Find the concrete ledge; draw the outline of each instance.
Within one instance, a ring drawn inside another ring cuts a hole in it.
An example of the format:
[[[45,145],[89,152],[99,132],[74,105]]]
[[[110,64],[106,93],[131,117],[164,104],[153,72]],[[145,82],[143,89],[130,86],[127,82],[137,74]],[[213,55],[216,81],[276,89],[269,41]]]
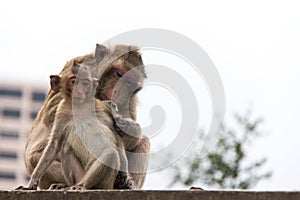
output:
[[[76,200],[99,199],[112,199],[116,200],[120,199],[159,200],[186,200],[231,200],[296,200],[300,199],[300,192],[258,192],[236,191],[186,191],[160,190],[156,191],[148,190],[138,190],[134,191],[118,190],[98,190],[76,191],[70,191],[66,192],[62,191],[49,191],[45,190],[35,191],[10,191],[0,190],[0,199],[3,200],[49,200],[62,199],[60,200],[69,199]]]

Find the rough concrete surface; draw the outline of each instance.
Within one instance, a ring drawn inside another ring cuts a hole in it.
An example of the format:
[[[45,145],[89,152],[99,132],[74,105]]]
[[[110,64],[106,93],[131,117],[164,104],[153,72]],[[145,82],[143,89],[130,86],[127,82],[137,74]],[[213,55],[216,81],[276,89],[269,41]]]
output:
[[[75,191],[50,191],[46,190],[34,191],[14,191],[0,190],[0,200],[16,200],[14,199],[23,200],[54,200],[58,199],[60,200],[69,199],[76,200],[99,199],[99,200],[106,199],[121,200],[125,199],[154,200],[185,200],[183,199],[192,200],[259,200],[300,200],[300,192],[260,192],[238,191],[187,191],[181,190],[177,191],[169,190],[130,190],[132,191],[124,190],[97,190]]]

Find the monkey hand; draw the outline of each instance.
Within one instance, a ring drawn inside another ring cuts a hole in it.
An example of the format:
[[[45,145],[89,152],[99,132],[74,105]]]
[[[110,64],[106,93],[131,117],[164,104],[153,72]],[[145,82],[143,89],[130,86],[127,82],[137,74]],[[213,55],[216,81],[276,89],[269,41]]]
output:
[[[115,102],[111,101],[111,108],[113,113],[117,114],[119,110],[117,104]]]
[[[28,187],[20,186],[15,189],[16,190],[37,190],[38,185],[38,181],[34,183],[29,185]]]
[[[120,115],[118,117],[117,115],[114,119],[117,126],[121,131],[122,132],[118,131],[121,137],[122,136],[124,135],[124,133],[135,137],[140,137],[141,135],[141,130],[140,125],[130,118],[125,118]]]

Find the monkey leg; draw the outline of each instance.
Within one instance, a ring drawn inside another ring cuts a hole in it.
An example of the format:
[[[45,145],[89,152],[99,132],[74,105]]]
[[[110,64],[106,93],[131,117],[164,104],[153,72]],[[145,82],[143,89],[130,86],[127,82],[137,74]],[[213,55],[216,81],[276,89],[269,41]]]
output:
[[[141,189],[144,183],[146,176],[148,165],[150,153],[150,142],[148,138],[149,137],[143,136],[142,137],[136,147],[131,151],[127,153],[128,165],[129,171],[134,181],[134,189]],[[132,152],[133,154],[130,153]]]
[[[78,184],[75,185],[79,186],[83,186],[87,189],[113,189],[113,186],[118,172],[120,167],[120,161],[118,153],[114,148],[106,148],[102,153],[98,159],[94,160],[94,162],[89,166],[87,171],[86,172],[86,173]]]
[[[41,178],[39,182],[39,187],[42,189],[48,189],[52,183],[66,183],[63,176],[63,173],[60,161],[58,160],[54,160],[52,164],[48,167],[46,171]],[[31,175],[36,166],[42,155],[43,154],[39,152],[35,152],[37,153],[32,154],[28,160],[30,161],[28,162],[27,163],[27,170]]]
[[[61,162],[64,174],[65,181],[66,181],[68,186],[72,186],[79,182],[81,180],[85,173],[83,167],[81,163],[74,153],[71,147],[67,145],[66,145],[62,151]]]
[[[114,189],[133,189],[134,187],[134,181],[128,170],[128,162],[125,151],[124,146],[124,144],[120,136],[116,135],[117,143],[118,147],[117,151],[118,150],[120,161],[120,169],[114,183]]]

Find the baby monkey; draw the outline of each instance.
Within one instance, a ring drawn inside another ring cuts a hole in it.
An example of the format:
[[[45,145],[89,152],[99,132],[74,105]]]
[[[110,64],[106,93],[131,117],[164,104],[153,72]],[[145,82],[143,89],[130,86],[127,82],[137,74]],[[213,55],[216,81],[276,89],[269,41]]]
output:
[[[59,153],[64,174],[63,175],[67,185],[66,189],[72,190],[85,189],[113,189],[117,175],[119,179],[118,187],[122,189],[129,189],[133,188],[133,181],[128,172],[128,162],[126,156],[123,142],[119,134],[114,133],[114,126],[110,107],[107,103],[95,98],[95,92],[98,85],[98,80],[92,78],[92,68],[88,66],[79,66],[77,73],[66,72],[61,75],[54,75],[50,76],[51,89],[55,91],[61,91],[63,99],[59,104],[55,117],[54,124],[50,134],[46,148],[43,152],[42,156],[32,174],[28,187],[21,186],[16,189],[37,189],[39,181],[48,167],[55,159]],[[58,186],[59,184],[54,184],[54,188]]]

